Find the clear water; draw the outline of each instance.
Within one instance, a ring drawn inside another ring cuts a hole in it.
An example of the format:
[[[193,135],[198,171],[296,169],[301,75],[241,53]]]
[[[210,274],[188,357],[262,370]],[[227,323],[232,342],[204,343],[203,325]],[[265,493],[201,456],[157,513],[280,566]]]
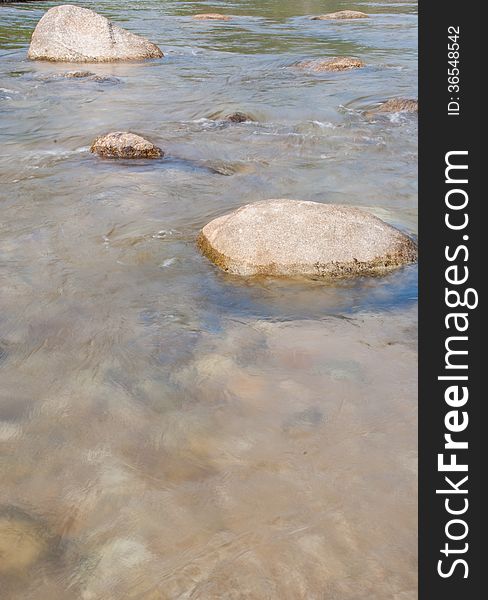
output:
[[[221,273],[194,248],[197,231],[210,219],[252,200],[285,197],[362,206],[415,236],[417,225],[417,121],[409,115],[370,117],[364,112],[391,96],[417,96],[417,5],[413,2],[258,1],[206,2],[101,0],[81,2],[160,45],[166,58],[139,64],[73,65],[29,62],[25,57],[32,29],[51,2],[0,5],[0,597],[31,600],[200,599],[412,600],[416,595],[416,266],[401,269],[384,278],[368,278],[332,285],[262,279],[247,281]],[[101,161],[87,151],[98,134],[121,129],[143,134],[167,151],[168,159],[152,162]],[[340,55],[359,56],[368,67],[347,73],[309,74],[292,68],[300,59]],[[348,7],[373,14],[369,21],[311,22],[306,16]],[[239,16],[230,22],[194,22],[195,12],[221,12]],[[251,114],[257,122],[227,125],[218,118],[236,110]],[[108,80],[65,79],[63,72],[86,68]]]

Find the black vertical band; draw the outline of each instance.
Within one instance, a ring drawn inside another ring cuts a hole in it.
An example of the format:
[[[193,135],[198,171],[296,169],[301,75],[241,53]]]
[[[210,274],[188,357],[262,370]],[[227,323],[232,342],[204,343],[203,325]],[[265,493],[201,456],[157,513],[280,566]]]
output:
[[[421,600],[477,599],[480,593],[484,550],[482,543],[486,526],[481,516],[481,508],[486,502],[481,490],[485,472],[483,450],[480,443],[484,422],[484,407],[488,400],[481,386],[482,363],[485,359],[483,323],[483,299],[480,288],[482,275],[486,272],[486,248],[482,241],[483,209],[487,194],[480,189],[481,161],[486,153],[478,142],[484,139],[486,127],[485,107],[486,71],[483,64],[483,48],[488,32],[482,33],[484,6],[447,0],[440,2],[421,0],[419,26],[420,77],[419,86],[419,230],[420,252],[419,360],[420,376],[419,403],[419,446],[420,450],[419,495],[419,596]]]

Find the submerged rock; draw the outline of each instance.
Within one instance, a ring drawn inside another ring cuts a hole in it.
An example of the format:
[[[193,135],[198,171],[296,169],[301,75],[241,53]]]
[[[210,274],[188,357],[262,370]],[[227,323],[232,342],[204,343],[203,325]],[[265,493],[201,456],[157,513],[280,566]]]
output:
[[[0,364],[6,360],[8,355],[8,344],[0,340]]]
[[[230,114],[225,117],[225,120],[235,123],[240,123],[248,121],[253,121],[252,117],[242,112],[236,111],[238,112],[232,113]]]
[[[198,239],[198,245],[203,254],[225,271],[239,275],[301,276],[327,278],[341,278],[362,275],[380,275],[400,265],[415,262],[417,254],[416,244],[406,235],[368,212],[353,207],[285,199],[277,199],[258,202],[246,205],[229,214],[216,218],[203,228]]]
[[[367,14],[359,11],[349,10],[341,10],[343,11],[334,12],[317,16],[311,17],[311,20],[335,20],[358,19],[367,18],[370,16]]]
[[[364,62],[359,59],[352,57],[333,57],[333,58],[304,61],[296,65],[296,67],[305,70],[316,72],[336,72],[365,67]]]
[[[105,158],[148,158],[152,159],[157,158],[161,158],[165,155],[161,149],[139,135],[127,132],[112,132],[95,139],[90,149],[91,152]]]
[[[62,77],[69,79],[82,79],[88,81],[92,81],[100,83],[119,83],[121,79],[111,76],[107,76],[99,75],[95,73],[88,71],[70,71],[63,74]]]
[[[87,71],[71,71],[63,74],[63,77],[68,78],[72,78],[74,79],[91,77],[95,75],[93,72]]]
[[[43,528],[33,519],[21,511],[10,508],[0,508],[0,575],[10,575],[23,572],[31,567],[45,555],[49,548],[49,540]]]
[[[51,8],[46,12],[37,25],[33,33],[28,53],[28,57],[33,60],[40,60],[70,62],[107,62],[136,60],[162,57],[163,53],[155,44],[112,23],[104,17],[89,9],[71,5],[64,5]]]
[[[204,162],[203,164],[213,172],[222,175],[229,176],[239,174],[247,174],[254,173],[257,169],[257,164],[252,162],[236,161],[228,162],[230,161],[214,160]]]
[[[193,19],[198,20],[216,20],[227,21],[231,20],[231,16],[225,15],[218,13],[203,13],[201,14],[197,14],[193,16]]]
[[[392,98],[383,103],[377,108],[376,107],[375,112],[389,113],[398,112],[405,112],[414,113],[418,112],[418,100],[410,99],[396,98]]]

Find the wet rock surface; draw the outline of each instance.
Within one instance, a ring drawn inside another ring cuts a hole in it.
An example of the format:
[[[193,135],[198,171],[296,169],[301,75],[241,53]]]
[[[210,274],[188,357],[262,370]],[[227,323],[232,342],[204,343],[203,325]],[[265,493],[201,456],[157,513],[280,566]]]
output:
[[[197,20],[222,21],[227,21],[231,20],[231,16],[225,15],[218,13],[203,13],[201,14],[197,14],[193,16],[193,19]]]
[[[361,68],[365,66],[364,62],[358,58],[350,57],[333,57],[333,58],[309,60],[301,62],[296,65],[297,68],[314,72],[338,72]]]
[[[376,108],[374,112],[384,113],[403,112],[414,113],[418,113],[418,100],[412,99],[397,98],[393,98],[386,101]]]
[[[311,17],[311,20],[339,20],[360,19],[367,18],[370,16],[365,13],[359,11],[349,10],[342,10],[344,11],[339,11],[321,15]]]
[[[254,119],[249,115],[245,113],[238,111],[237,112],[231,113],[225,116],[225,120],[226,120],[232,123],[242,123],[248,121],[253,121]]]
[[[111,132],[96,139],[91,146],[90,151],[104,158],[141,159],[154,159],[163,157],[164,153],[161,149],[139,135],[127,132]]]
[[[79,79],[87,81],[91,81],[101,83],[120,83],[121,80],[115,77],[111,76],[107,76],[101,75],[88,71],[70,71],[63,74],[62,77],[69,79]]]

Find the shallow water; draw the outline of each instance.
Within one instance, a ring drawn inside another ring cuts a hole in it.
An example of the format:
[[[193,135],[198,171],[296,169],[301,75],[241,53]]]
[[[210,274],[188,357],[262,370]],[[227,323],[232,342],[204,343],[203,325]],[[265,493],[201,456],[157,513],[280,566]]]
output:
[[[261,279],[244,281],[219,272],[194,248],[197,231],[210,219],[252,200],[285,197],[362,206],[414,236],[417,228],[417,121],[410,115],[368,116],[364,113],[389,96],[417,97],[417,5],[412,2],[257,1],[205,2],[103,0],[77,3],[89,6],[160,45],[166,58],[145,63],[83,66],[28,62],[25,54],[34,25],[52,2],[0,6],[0,471],[0,598],[36,600],[204,599],[409,600],[416,598],[416,266],[409,266],[383,278],[366,278],[334,285]],[[168,159],[152,162],[102,161],[87,151],[96,135],[121,128],[144,134],[167,151]],[[309,74],[292,68],[300,59],[350,54],[362,58],[368,67],[347,73]],[[374,14],[370,20],[334,23],[309,21],[307,16],[347,7]],[[215,11],[240,16],[229,23],[193,22],[192,13]],[[106,81],[63,78],[63,73],[79,69],[107,77]],[[220,118],[239,109],[256,121],[229,125]]]

